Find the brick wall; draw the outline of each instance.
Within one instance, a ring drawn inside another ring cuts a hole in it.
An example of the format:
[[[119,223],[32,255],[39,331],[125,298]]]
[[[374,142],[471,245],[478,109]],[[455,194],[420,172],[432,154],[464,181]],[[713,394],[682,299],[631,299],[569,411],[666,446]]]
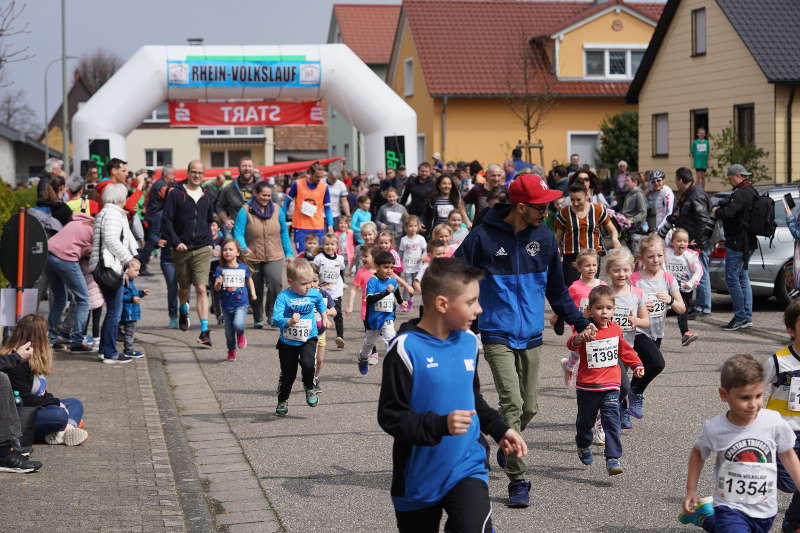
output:
[[[296,150],[315,150],[327,151],[328,147],[328,130],[327,125],[308,125],[304,126],[275,126],[274,133],[275,150],[279,151]],[[322,101],[323,115],[327,121],[328,113],[328,108],[326,103]]]

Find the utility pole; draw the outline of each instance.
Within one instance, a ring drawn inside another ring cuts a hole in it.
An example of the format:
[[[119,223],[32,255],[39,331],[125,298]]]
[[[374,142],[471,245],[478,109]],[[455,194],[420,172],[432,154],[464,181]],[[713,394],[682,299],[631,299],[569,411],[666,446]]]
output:
[[[69,155],[69,136],[67,88],[66,37],[66,0],[61,0],[61,34],[62,48],[61,52],[62,72],[62,115],[63,137],[63,149],[64,171],[67,177],[71,174],[71,159]]]

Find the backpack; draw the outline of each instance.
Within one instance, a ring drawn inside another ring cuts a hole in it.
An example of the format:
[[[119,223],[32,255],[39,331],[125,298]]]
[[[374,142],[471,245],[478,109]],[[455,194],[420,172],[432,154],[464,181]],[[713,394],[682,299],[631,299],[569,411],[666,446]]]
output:
[[[777,226],[775,222],[775,201],[766,193],[759,196],[757,192],[753,201],[748,226],[749,234],[753,236],[758,236],[773,239]]]

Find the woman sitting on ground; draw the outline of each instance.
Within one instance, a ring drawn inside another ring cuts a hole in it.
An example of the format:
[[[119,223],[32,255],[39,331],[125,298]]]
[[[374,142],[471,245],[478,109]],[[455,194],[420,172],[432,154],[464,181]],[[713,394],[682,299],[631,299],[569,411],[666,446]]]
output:
[[[47,392],[47,380],[52,371],[53,363],[53,351],[48,339],[48,329],[46,320],[40,315],[30,314],[21,318],[7,342],[0,349],[0,355],[12,353],[18,347],[30,342],[33,352],[29,360],[23,361],[16,367],[4,370],[8,376],[13,390],[18,391],[24,406],[39,407],[36,413],[35,430],[35,440],[49,444],[65,444],[72,447],[81,444],[88,438],[88,432],[83,429],[83,406],[80,400],[73,398],[60,399]]]

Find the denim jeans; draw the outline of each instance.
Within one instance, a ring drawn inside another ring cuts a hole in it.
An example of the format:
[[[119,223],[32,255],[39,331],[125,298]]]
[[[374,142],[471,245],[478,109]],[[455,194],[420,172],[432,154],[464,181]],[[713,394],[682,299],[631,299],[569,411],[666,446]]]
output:
[[[145,221],[148,225],[145,229],[145,242],[144,246],[139,253],[139,259],[143,268],[146,268],[149,262],[152,252],[157,245],[161,231],[161,225],[162,213],[160,210],[159,212],[145,217]]]
[[[725,280],[733,303],[734,313],[734,319],[741,321],[752,321],[752,292],[750,284],[748,266],[750,253],[741,252],[730,249],[726,249],[725,264]]]
[[[619,403],[619,391],[615,390],[605,391],[594,391],[576,390],[578,410],[576,421],[576,444],[578,448],[590,448],[593,440],[592,430],[595,424],[598,412],[606,435],[605,458],[620,458],[622,454],[622,447],[620,435],[620,429],[621,425]]]
[[[168,316],[171,318],[178,318],[178,290],[175,266],[173,262],[165,259],[163,252],[160,258],[160,264],[165,280],[167,288],[167,294]]]
[[[19,415],[13,395],[13,390],[8,376],[4,373],[0,371],[0,444],[6,444],[14,439],[20,439],[22,436],[22,430]]]
[[[67,291],[71,292],[76,308],[75,322],[70,334],[71,345],[80,345],[83,341],[83,333],[88,318],[89,308],[89,299],[88,290],[84,276],[77,261],[65,261],[50,253],[47,260],[46,274],[53,293],[48,320],[49,339],[51,343],[55,342],[61,321],[61,317],[67,300]]]
[[[224,319],[225,336],[228,350],[234,350],[237,346],[237,334],[243,333],[245,328],[245,322],[248,311],[248,306],[242,306],[231,310],[223,308],[222,310]]]
[[[36,412],[35,433],[35,441],[41,441],[46,434],[62,431],[69,423],[76,427],[83,417],[84,408],[80,400],[73,398],[64,398],[60,401],[66,406],[66,410],[58,405],[50,405],[41,408]]]
[[[696,292],[696,296],[694,308],[695,309],[703,313],[711,313],[711,292],[709,266],[709,250],[698,250],[699,254],[699,258],[703,269],[703,274],[697,287]]]
[[[124,286],[121,284],[117,290],[113,291],[108,291],[101,288],[106,305],[106,314],[102,325],[99,352],[107,357],[116,357],[118,354],[117,347],[117,339],[120,319],[122,314]]]

